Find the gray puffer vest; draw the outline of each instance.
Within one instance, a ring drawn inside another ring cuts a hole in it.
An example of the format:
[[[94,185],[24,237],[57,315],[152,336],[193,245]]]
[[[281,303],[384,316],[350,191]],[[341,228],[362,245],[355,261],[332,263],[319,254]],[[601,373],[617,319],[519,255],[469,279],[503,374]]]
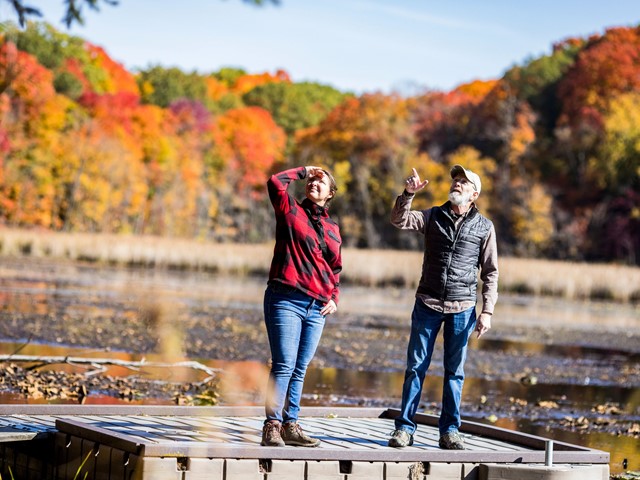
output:
[[[477,207],[473,207],[456,232],[454,220],[450,215],[449,202],[441,206],[432,208],[425,234],[425,252],[421,279],[418,289],[418,294],[425,294],[444,301],[461,301],[476,300],[479,262],[481,247],[491,228],[492,222],[478,212]]]

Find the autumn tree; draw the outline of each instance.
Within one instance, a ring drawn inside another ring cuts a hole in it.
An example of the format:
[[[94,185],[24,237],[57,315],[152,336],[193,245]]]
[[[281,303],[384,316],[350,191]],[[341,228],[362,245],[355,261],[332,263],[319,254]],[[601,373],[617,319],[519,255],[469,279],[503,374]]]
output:
[[[0,195],[1,217],[14,226],[37,225],[52,228],[60,227],[56,212],[56,198],[64,181],[57,166],[60,161],[58,151],[59,131],[66,129],[66,113],[70,105],[69,101],[54,91],[52,73],[37,62],[36,58],[29,54],[18,50],[12,42],[5,41],[0,47],[0,82],[4,86],[0,95],[0,125],[5,137],[3,151]]]
[[[286,141],[285,133],[274,121],[269,112],[259,107],[246,107],[230,110],[216,118],[211,130],[215,144],[215,150],[209,164],[211,188],[217,192],[218,200],[215,215],[218,231],[213,233],[217,239],[221,235],[240,241],[254,241],[265,238],[265,229],[270,223],[266,217],[269,212],[266,204],[265,185],[269,174],[274,164],[282,160]]]
[[[624,93],[636,91],[640,88],[640,28],[613,28],[606,31],[604,35],[595,35],[588,40],[559,84],[558,93],[562,106],[556,136],[561,153],[566,159],[564,176],[573,182],[573,186],[586,192],[594,187],[587,178],[588,166],[603,138],[604,128],[604,118],[613,99]]]
[[[589,175],[602,190],[609,193],[618,193],[631,189],[640,191],[640,90],[620,95],[612,100],[603,120],[604,128],[604,141],[600,144],[599,153],[589,165]]]
[[[638,193],[640,189],[640,91],[622,94],[612,99],[603,118],[604,135],[603,140],[599,145],[598,152],[587,165],[585,174],[602,194],[601,199],[593,209],[590,219],[587,234],[589,240],[585,248],[587,258],[598,261],[614,259],[636,265],[640,260],[640,201]]]
[[[338,106],[317,126],[300,133],[296,153],[299,163],[325,165],[333,171],[342,193],[336,199],[332,207],[340,221],[346,244],[364,247],[378,247],[395,243],[398,233],[388,227],[389,210],[411,166],[418,165],[425,161],[417,155],[415,141],[410,125],[410,111],[406,100],[399,97],[379,94],[369,94],[356,98],[348,98]]]
[[[91,92],[102,93],[128,92],[137,95],[139,94],[134,76],[121,65],[110,58],[103,49],[92,44],[78,37],[65,34],[58,31],[49,24],[29,22],[24,30],[20,30],[9,24],[4,26],[4,34],[7,39],[16,43],[19,50],[29,53],[36,57],[39,63],[53,72],[54,78],[53,84],[57,91],[75,100],[82,94]]]
[[[530,59],[520,66],[514,66],[505,73],[503,81],[510,86],[517,98],[526,102],[538,113],[538,128],[542,129],[544,135],[552,135],[561,110],[561,104],[557,93],[559,84],[568,70],[573,64],[577,55],[583,47],[585,41],[573,38],[554,44],[552,54]]]

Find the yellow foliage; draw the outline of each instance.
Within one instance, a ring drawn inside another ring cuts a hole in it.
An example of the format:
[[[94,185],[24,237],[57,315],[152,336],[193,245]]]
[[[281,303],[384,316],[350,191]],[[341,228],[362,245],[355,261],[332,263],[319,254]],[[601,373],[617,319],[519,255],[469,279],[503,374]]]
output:
[[[338,186],[339,192],[340,189],[344,190],[345,186],[349,184],[352,180],[350,168],[350,163],[347,161],[340,161],[334,163],[332,167],[331,172],[335,179]]]
[[[486,203],[490,197],[488,193],[493,190],[493,185],[492,178],[497,168],[495,160],[489,157],[481,157],[479,151],[470,146],[462,146],[448,157],[449,163],[449,168],[456,164],[462,165],[465,169],[469,169],[479,175],[482,183],[482,191],[477,201],[478,205],[484,205],[488,206]],[[449,170],[447,170],[447,181],[450,182]],[[447,195],[449,185],[447,182]]]
[[[608,114],[604,117],[605,141],[601,143],[601,150],[602,154],[592,159],[588,168],[590,177],[602,187],[613,184],[617,184],[621,179],[625,181],[631,176],[636,175],[640,176],[640,93],[635,92],[621,95],[612,100]]]
[[[441,205],[447,201],[450,184],[449,168],[445,165],[435,162],[426,154],[421,154],[415,166],[421,180],[428,180],[429,184],[422,190],[428,194],[426,195],[418,193],[412,206],[417,209],[423,209],[428,208],[434,205]],[[414,165],[410,165],[407,174],[411,173],[411,168]]]
[[[513,231],[520,243],[527,246],[530,250],[534,250],[543,247],[551,237],[554,229],[551,217],[552,201],[550,195],[546,193],[543,187],[539,184],[534,184],[529,190],[528,195],[520,199],[519,205],[515,206],[513,210]],[[526,191],[523,185],[518,191]]]
[[[152,83],[148,81],[144,81],[141,86],[141,96],[144,98],[149,98],[153,93],[155,90]]]

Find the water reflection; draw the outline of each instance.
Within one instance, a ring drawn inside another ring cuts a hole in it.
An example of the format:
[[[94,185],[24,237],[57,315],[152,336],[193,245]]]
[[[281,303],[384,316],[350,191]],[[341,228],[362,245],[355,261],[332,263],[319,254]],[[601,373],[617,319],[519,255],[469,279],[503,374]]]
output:
[[[640,442],[636,438],[621,436],[613,436],[609,434],[596,432],[587,434],[554,429],[524,419],[514,420],[499,420],[495,425],[501,427],[524,432],[553,439],[557,441],[565,442],[605,451],[610,453],[610,470],[612,474],[622,473],[626,470],[633,471],[640,471]]]
[[[640,359],[640,354],[635,353],[631,353],[625,350],[619,349],[614,345],[607,349],[572,345],[553,345],[496,339],[483,339],[478,342],[480,349],[487,351],[501,351],[511,353],[526,354],[533,353],[567,357],[572,358],[589,358],[596,361],[601,360],[609,362],[637,363]]]

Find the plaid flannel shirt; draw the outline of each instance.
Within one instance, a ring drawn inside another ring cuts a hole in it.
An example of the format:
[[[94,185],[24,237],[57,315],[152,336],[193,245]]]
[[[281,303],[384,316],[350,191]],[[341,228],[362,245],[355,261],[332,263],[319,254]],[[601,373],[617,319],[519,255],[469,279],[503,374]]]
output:
[[[338,225],[329,217],[327,208],[321,207],[307,199],[302,202],[296,201],[286,190],[292,181],[306,178],[306,167],[298,167],[281,172],[271,176],[267,183],[268,193],[275,211],[276,223],[276,241],[269,276],[269,283],[276,281],[295,288],[324,303],[332,299],[337,305],[339,298],[339,274],[342,269],[341,248],[341,239]],[[325,242],[327,247],[326,256],[322,252],[316,231],[305,209],[318,216],[323,227]]]

